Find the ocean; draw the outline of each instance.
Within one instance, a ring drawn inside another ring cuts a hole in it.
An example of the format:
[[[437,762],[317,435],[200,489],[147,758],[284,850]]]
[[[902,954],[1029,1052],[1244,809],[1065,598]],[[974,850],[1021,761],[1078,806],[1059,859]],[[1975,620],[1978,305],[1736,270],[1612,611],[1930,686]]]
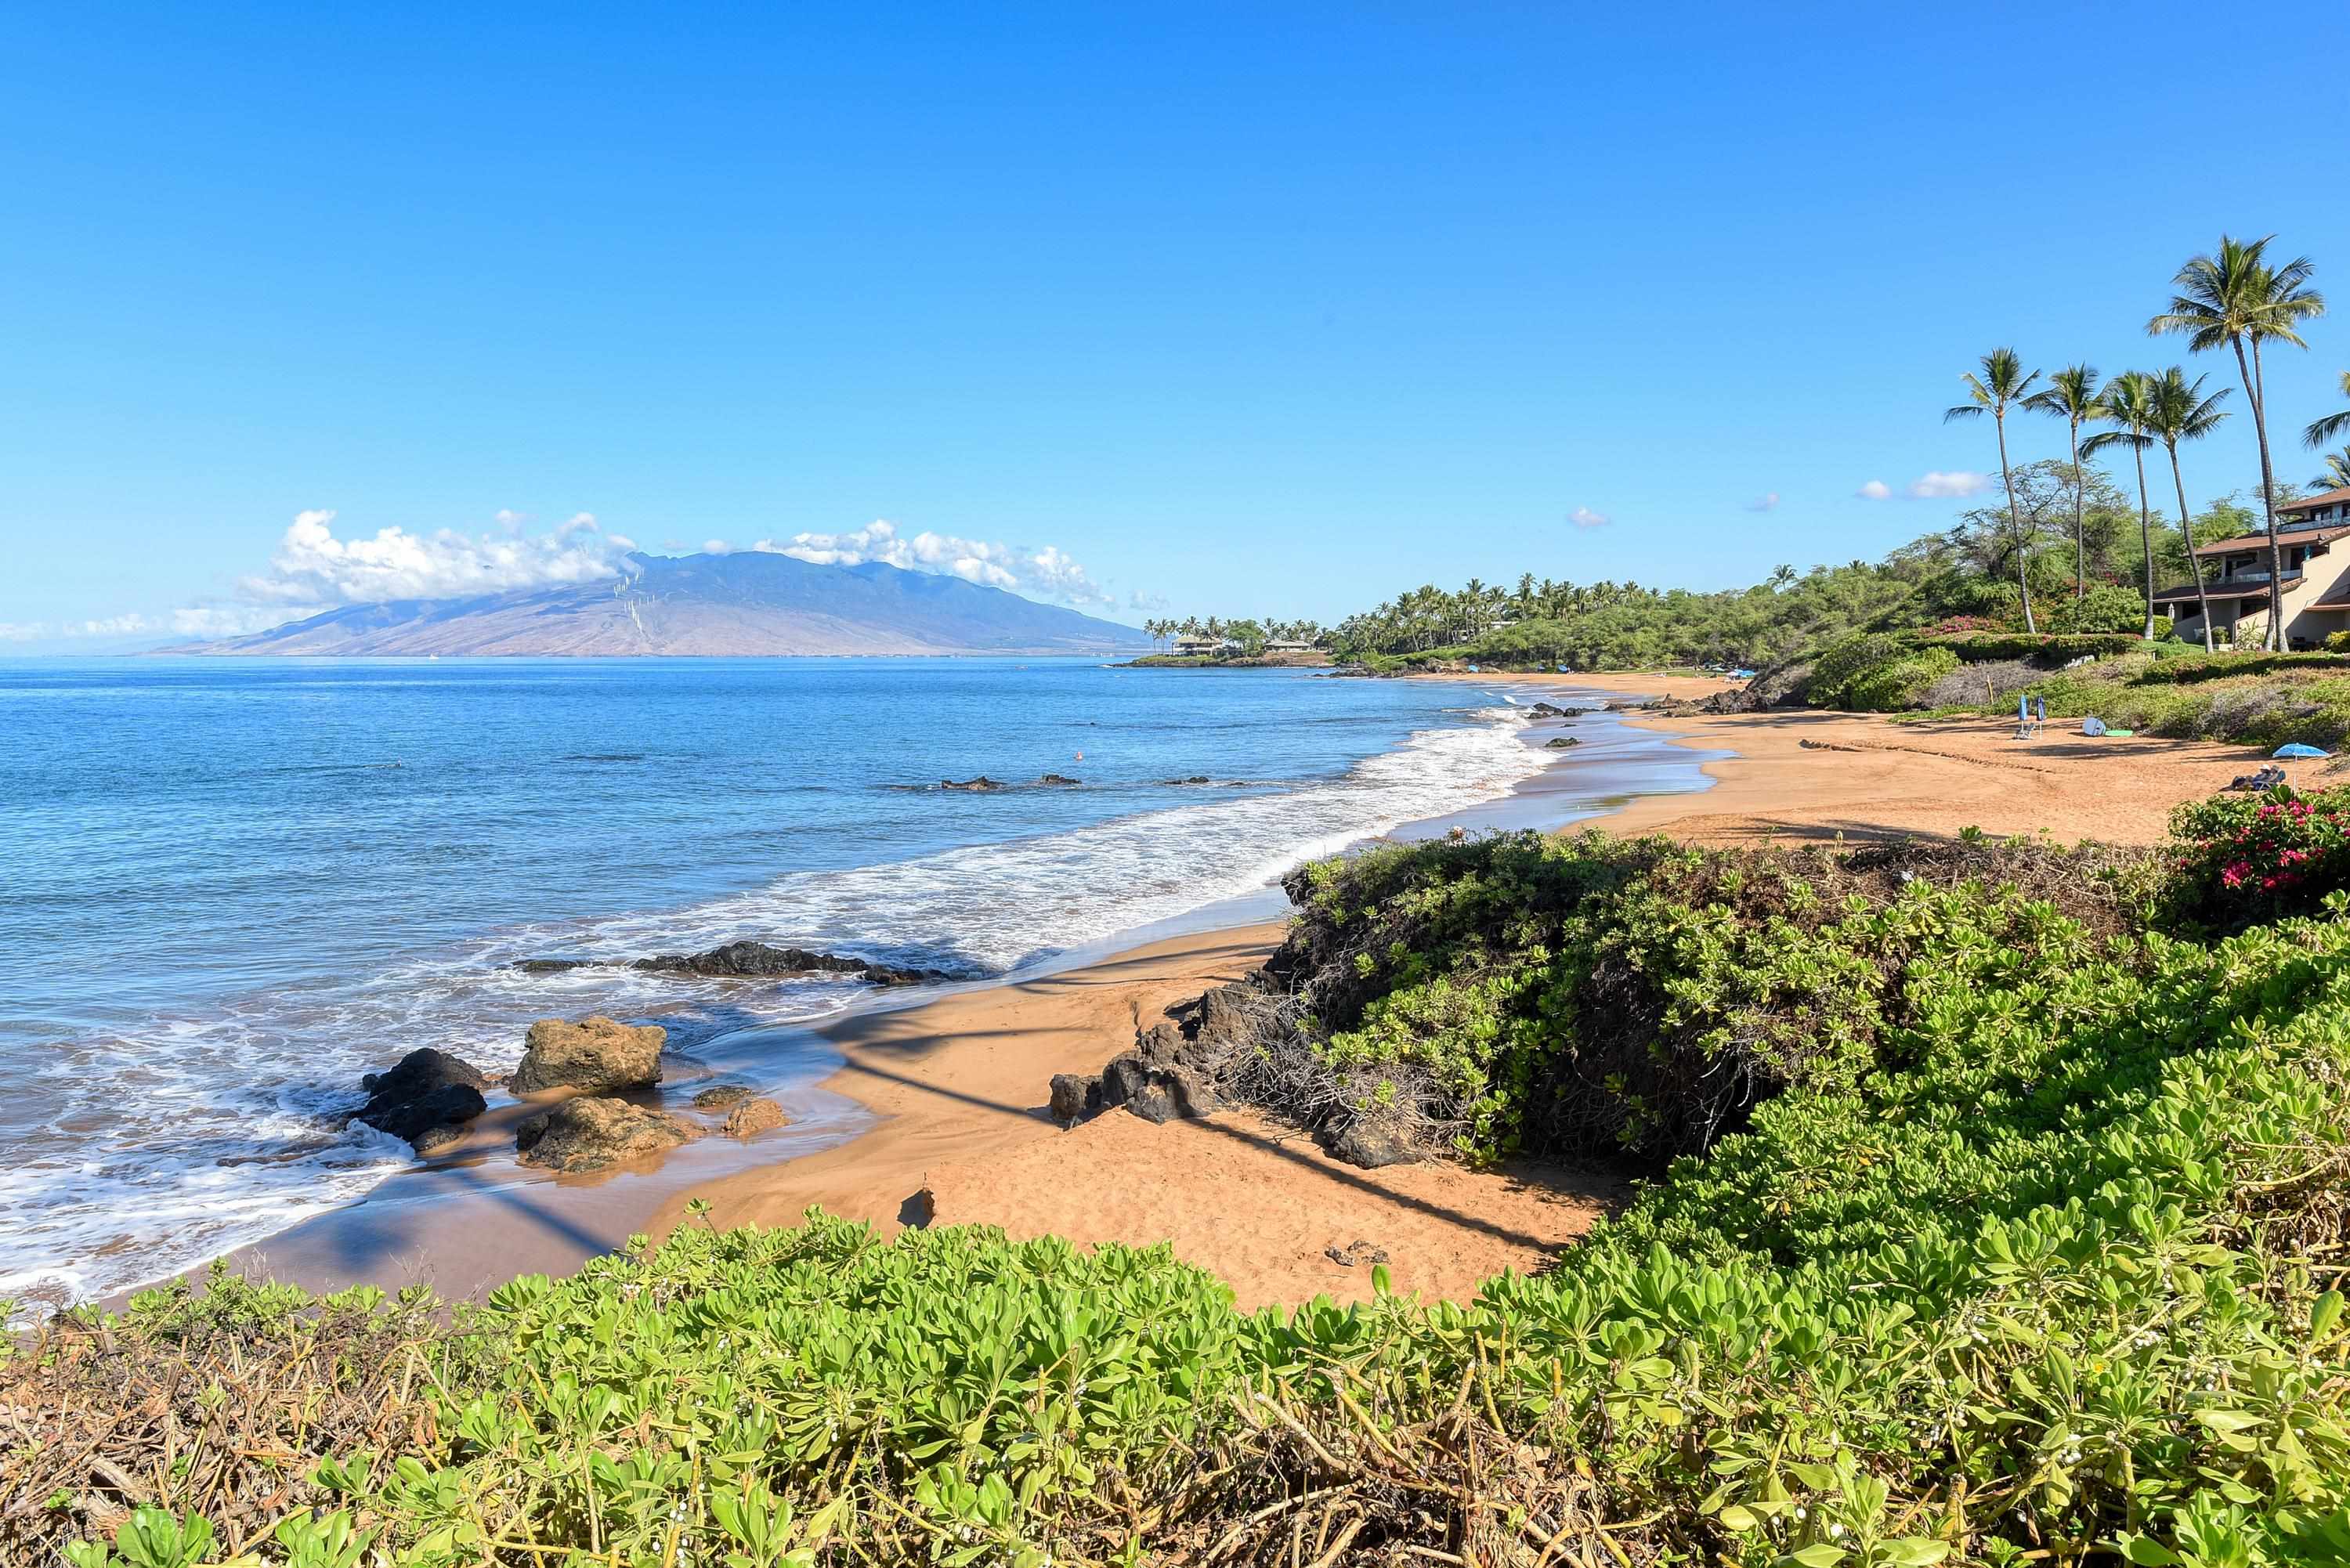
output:
[[[1560,753],[1538,750],[1507,685],[1327,679],[1299,670],[1150,671],[1060,659],[271,661],[142,659],[0,662],[0,1295],[84,1300],[160,1277],[350,1201],[412,1161],[405,1144],[341,1126],[363,1074],[429,1044],[499,1071],[516,1061],[530,1020],[597,1012],[664,1023],[681,1051],[733,1031],[833,1014],[869,993],[854,980],[742,984],[601,968],[529,975],[515,960],[685,952],[746,937],[972,975],[1003,975],[1265,889],[1285,869],[1375,835],[1467,812],[1473,826]],[[1586,765],[1654,760],[1655,740],[1597,718]],[[1007,786],[983,793],[940,788],[979,774]]]

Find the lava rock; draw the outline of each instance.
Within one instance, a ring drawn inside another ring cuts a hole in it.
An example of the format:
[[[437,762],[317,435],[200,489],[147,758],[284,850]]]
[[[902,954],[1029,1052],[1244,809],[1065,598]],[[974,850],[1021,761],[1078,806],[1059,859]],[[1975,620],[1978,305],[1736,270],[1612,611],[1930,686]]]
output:
[[[506,967],[525,974],[541,974],[565,972],[596,964],[598,961],[585,959],[528,959],[513,961]]]
[[[942,779],[940,788],[949,790],[983,792],[999,790],[1006,786],[984,775],[979,775],[970,780],[959,782]]]
[[[1151,1062],[1138,1051],[1123,1054],[1106,1065],[1101,1077],[1101,1101],[1106,1107],[1121,1106],[1147,1121],[1159,1125],[1174,1118],[1199,1118],[1217,1111],[1220,1104],[1204,1075],[1186,1066]]]
[[[1545,749],[1569,749],[1581,743],[1577,737],[1554,737],[1545,743]]]
[[[758,1097],[748,1099],[736,1106],[726,1117],[723,1130],[730,1137],[742,1138],[787,1125],[789,1119],[778,1102],[771,1098]]]
[[[559,1088],[574,1088],[595,1094],[619,1089],[648,1087],[660,1080],[659,1057],[667,1034],[660,1026],[628,1026],[603,1015],[592,1015],[577,1023],[547,1018],[530,1025],[523,1060],[509,1079],[509,1087],[518,1095]]]
[[[1039,779],[1041,784],[1071,786],[1079,784],[1083,782],[1076,778],[1062,775],[1056,773],[1047,773]]]
[[[1211,989],[1201,995],[1196,1021],[1196,1037],[1201,1041],[1225,1043],[1248,1039],[1253,1029],[1253,1006],[1258,995],[1248,984],[1236,982]]]
[[[351,1119],[410,1142],[421,1153],[456,1139],[463,1125],[481,1116],[487,1107],[482,1090],[489,1085],[488,1078],[470,1064],[442,1052],[426,1047],[411,1053],[385,1073],[365,1075],[361,1084],[370,1097]],[[449,1129],[447,1137],[432,1136],[441,1128]]]
[[[751,1097],[753,1091],[745,1085],[718,1085],[700,1091],[693,1096],[691,1102],[695,1108],[712,1111],[727,1109]]]
[[[616,1098],[585,1096],[569,1099],[518,1125],[515,1142],[523,1164],[568,1173],[589,1173],[678,1147],[698,1136],[695,1130],[673,1116]]]
[[[877,964],[867,960],[745,940],[694,954],[666,954],[636,961],[632,966],[640,971],[689,974],[708,978],[789,978],[811,974],[829,973],[857,976],[880,985],[904,985],[956,978],[941,971],[912,969]]]
[[[1101,1078],[1098,1075],[1056,1074],[1050,1080],[1049,1116],[1065,1128],[1074,1126],[1077,1120],[1103,1107],[1103,1090]]]
[[[1327,1151],[1336,1158],[1364,1168],[1377,1168],[1396,1164],[1417,1162],[1420,1156],[1417,1148],[1393,1127],[1376,1118],[1356,1115],[1325,1142]]]

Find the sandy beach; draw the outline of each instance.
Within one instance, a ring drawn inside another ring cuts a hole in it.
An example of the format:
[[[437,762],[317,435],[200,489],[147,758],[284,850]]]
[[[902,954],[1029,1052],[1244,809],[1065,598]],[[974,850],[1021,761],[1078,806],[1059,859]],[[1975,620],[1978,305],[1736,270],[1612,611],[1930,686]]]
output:
[[[1161,1243],[1228,1281],[1243,1306],[1370,1294],[1368,1256],[1383,1252],[1398,1289],[1457,1298],[1502,1269],[1532,1270],[1581,1235],[1618,1195],[1602,1177],[1536,1167],[1481,1173],[1430,1165],[1365,1172],[1326,1157],[1309,1139],[1240,1110],[1158,1127],[1115,1111],[1064,1131],[1044,1115],[1052,1074],[1095,1071],[1170,1009],[1255,969],[1282,938],[1279,922],[1169,938],[1055,973],[963,989],[909,1007],[849,1013],[808,1031],[840,1057],[816,1098],[858,1113],[863,1131],[810,1153],[805,1137],[735,1146],[716,1167],[708,1142],[672,1157],[649,1183],[611,1182],[587,1193],[543,1181],[491,1189],[456,1171],[394,1179],[384,1193],[254,1249],[237,1260],[309,1284],[425,1279],[449,1295],[469,1295],[524,1268],[559,1269],[640,1229],[665,1235],[700,1198],[714,1224],[789,1225],[814,1205],[892,1233],[905,1224],[991,1223],[1020,1237],[1055,1233],[1079,1242]],[[1710,753],[1703,792],[1622,798],[1595,826],[1724,846],[1953,834],[1965,827],[2131,843],[2158,840],[2171,806],[2218,789],[2258,761],[2246,748],[2142,738],[2095,740],[2057,733],[2019,743],[2008,723],[1977,720],[1897,724],[1876,715],[1785,713],[1627,719],[1680,745]],[[1720,680],[1658,675],[1431,677],[1646,696],[1700,697],[1722,689]],[[1530,781],[1529,789],[1572,787],[1571,766]]]

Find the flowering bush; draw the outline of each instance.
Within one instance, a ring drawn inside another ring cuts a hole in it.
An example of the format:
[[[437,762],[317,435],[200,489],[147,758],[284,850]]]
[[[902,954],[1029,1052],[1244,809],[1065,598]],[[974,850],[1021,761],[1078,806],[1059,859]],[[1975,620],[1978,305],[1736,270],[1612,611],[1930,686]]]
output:
[[[2285,914],[2315,911],[2327,894],[2350,885],[2350,789],[2336,789],[2305,796],[2282,785],[2263,794],[2215,797],[2179,807],[2171,823],[2183,878],[2175,890],[2179,913],[2215,929],[2232,929]]]

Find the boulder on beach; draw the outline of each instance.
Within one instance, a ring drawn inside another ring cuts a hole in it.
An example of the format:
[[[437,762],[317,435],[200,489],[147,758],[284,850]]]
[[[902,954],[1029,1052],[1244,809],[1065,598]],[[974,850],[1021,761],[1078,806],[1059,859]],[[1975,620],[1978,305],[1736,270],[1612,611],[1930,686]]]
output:
[[[1255,1006],[1261,995],[1253,987],[1243,982],[1232,982],[1208,991],[1201,996],[1194,1038],[1202,1043],[1225,1043],[1248,1039],[1253,1032]]]
[[[573,1174],[595,1172],[620,1162],[663,1152],[699,1136],[695,1129],[674,1116],[617,1098],[585,1096],[569,1099],[518,1125],[515,1143],[523,1164]]]
[[[1122,1054],[1106,1065],[1100,1078],[1100,1102],[1106,1107],[1121,1106],[1145,1120],[1158,1125],[1177,1117],[1196,1118],[1212,1114],[1220,1105],[1205,1075],[1185,1065],[1152,1061],[1139,1050]]]
[[[1377,1168],[1395,1164],[1418,1162],[1420,1152],[1399,1128],[1378,1117],[1359,1114],[1350,1116],[1345,1124],[1325,1137],[1325,1147],[1334,1158],[1364,1168]]]
[[[787,1125],[789,1119],[778,1102],[768,1097],[755,1097],[745,1100],[733,1107],[726,1118],[723,1129],[730,1137],[742,1138]]]
[[[712,1111],[728,1109],[751,1097],[753,1091],[745,1085],[718,1085],[701,1090],[692,1096],[691,1102],[694,1108]]]
[[[1569,736],[1564,737],[1554,737],[1545,743],[1547,749],[1567,749],[1580,744],[1579,738]]]
[[[1102,1106],[1101,1079],[1098,1075],[1055,1074],[1051,1078],[1048,1113],[1056,1123],[1066,1128]]]
[[[576,1023],[546,1018],[532,1024],[526,1035],[526,1050],[522,1061],[509,1079],[509,1087],[518,1095],[568,1087],[593,1093],[649,1086],[660,1081],[659,1057],[666,1036],[660,1026],[628,1026],[603,1015],[592,1015]]]
[[[487,1107],[482,1090],[488,1086],[488,1078],[470,1064],[436,1049],[423,1048],[410,1053],[388,1071],[365,1076],[360,1083],[370,1097],[351,1119],[411,1143],[421,1155],[457,1140],[463,1126],[481,1116]]]

